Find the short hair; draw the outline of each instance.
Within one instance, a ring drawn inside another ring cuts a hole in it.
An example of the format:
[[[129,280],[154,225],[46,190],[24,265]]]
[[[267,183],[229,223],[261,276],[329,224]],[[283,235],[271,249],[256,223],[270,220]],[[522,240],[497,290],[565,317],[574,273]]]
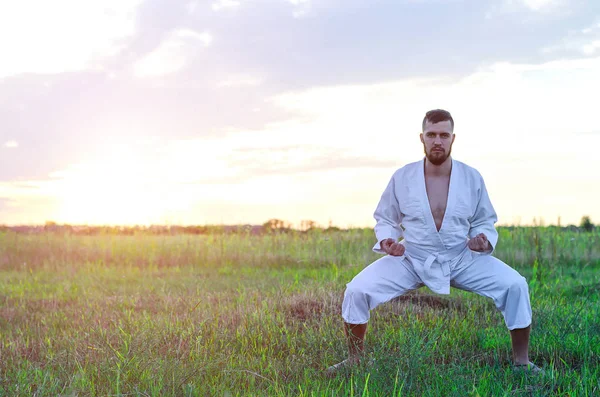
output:
[[[444,121],[450,121],[452,130],[454,129],[454,121],[451,115],[448,111],[440,109],[435,109],[427,112],[423,120],[422,125],[422,131],[426,130],[425,129],[426,122],[429,121],[432,123],[436,123]]]

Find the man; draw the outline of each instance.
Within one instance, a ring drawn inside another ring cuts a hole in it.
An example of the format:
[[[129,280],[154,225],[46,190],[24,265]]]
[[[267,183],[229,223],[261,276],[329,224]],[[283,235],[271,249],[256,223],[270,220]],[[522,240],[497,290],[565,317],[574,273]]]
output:
[[[515,368],[533,372],[541,372],[540,368],[529,361],[528,352],[531,312],[527,282],[518,272],[491,255],[497,243],[498,235],[494,227],[497,217],[489,198],[482,176],[474,169],[451,158],[451,151],[454,140],[454,120],[448,111],[438,109],[427,112],[423,120],[420,137],[426,155],[423,160],[406,165],[395,172],[383,194],[374,214],[376,220],[375,233],[378,241],[373,248],[375,252],[388,254],[363,269],[347,286],[342,306],[342,315],[349,347],[349,358],[329,368],[328,372],[333,373],[339,368],[357,364],[361,358],[370,310],[407,292],[425,285],[438,294],[449,294],[451,286],[492,298],[497,308],[501,311],[511,335]]]

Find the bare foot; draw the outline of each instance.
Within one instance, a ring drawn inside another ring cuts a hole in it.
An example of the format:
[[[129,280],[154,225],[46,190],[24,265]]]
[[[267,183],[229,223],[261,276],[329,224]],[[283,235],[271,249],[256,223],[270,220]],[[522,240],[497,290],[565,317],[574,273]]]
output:
[[[356,356],[355,357],[351,357],[339,363],[333,365],[328,368],[327,367],[326,373],[328,376],[332,376],[339,372],[340,370],[349,368],[357,366],[360,362],[360,357]]]
[[[529,374],[542,375],[546,372],[545,371],[531,362],[529,362],[525,364],[515,364],[513,367],[516,372],[521,372]]]

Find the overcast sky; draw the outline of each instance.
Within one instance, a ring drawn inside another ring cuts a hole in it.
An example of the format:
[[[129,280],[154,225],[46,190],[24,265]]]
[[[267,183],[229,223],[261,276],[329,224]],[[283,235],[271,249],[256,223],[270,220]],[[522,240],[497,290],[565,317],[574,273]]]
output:
[[[202,0],[58,0],[51,2],[24,0],[0,3],[0,180],[0,224],[30,224],[48,221],[96,224],[148,224],[261,223],[275,217],[298,224],[305,219],[345,226],[373,226],[372,212],[394,170],[423,156],[418,134],[424,113],[431,108],[447,108],[456,121],[453,157],[478,169],[484,177],[501,224],[530,224],[534,217],[550,224],[578,223],[584,214],[600,223],[600,127],[597,121],[600,86],[600,2],[592,0]]]

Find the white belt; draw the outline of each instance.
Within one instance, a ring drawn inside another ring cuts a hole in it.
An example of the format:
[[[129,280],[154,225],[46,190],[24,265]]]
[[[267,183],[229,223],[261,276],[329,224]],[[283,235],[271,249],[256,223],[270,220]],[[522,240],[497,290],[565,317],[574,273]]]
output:
[[[424,270],[426,273],[430,273],[430,270],[432,265],[434,261],[436,261],[440,264],[442,269],[442,273],[444,277],[448,277],[450,274],[450,267],[448,261],[440,261],[438,257],[439,253],[434,253],[430,255],[429,255],[425,261],[424,264]]]
[[[449,262],[460,254],[465,248],[465,246],[458,246],[452,249],[439,252],[429,252],[410,245],[406,250],[413,261],[414,269],[422,280],[424,284],[428,286],[431,290],[439,294],[450,294],[450,275],[451,271]],[[434,262],[439,263],[441,269],[432,272],[431,270]],[[422,258],[427,258],[422,262]]]

